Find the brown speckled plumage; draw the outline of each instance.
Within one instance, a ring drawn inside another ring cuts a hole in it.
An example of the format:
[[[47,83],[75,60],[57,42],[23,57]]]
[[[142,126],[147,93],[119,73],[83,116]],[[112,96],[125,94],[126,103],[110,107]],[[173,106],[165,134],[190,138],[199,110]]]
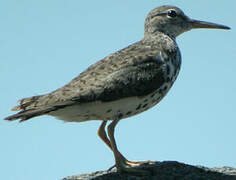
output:
[[[176,68],[180,69],[180,62],[181,62],[179,50],[175,42],[175,40],[164,34],[158,32],[158,33],[153,34],[153,38],[151,41],[144,38],[140,41],[123,49],[108,56],[91,66],[68,84],[48,94],[40,96],[36,96],[20,100],[20,105],[13,108],[12,110],[21,110],[21,112],[8,118],[10,120],[17,118],[21,118],[22,120],[26,120],[36,115],[46,114],[52,111],[55,111],[65,107],[80,103],[84,103],[96,101],[112,101],[128,97],[137,96],[139,97],[147,95],[153,92],[162,86],[170,78],[168,75],[171,68],[166,64],[172,59],[177,62],[176,64]],[[170,82],[173,83],[174,79]]]
[[[230,29],[225,26],[189,19],[179,8],[172,6],[162,6],[152,10],[147,16],[145,23],[145,29],[143,39],[127,47],[108,56],[94,64],[66,85],[48,94],[27,98],[20,100],[19,105],[11,109],[20,112],[4,119],[12,121],[18,119],[22,121],[44,114],[54,116],[68,122],[78,122],[90,120],[101,120],[103,121],[99,129],[98,134],[113,152],[115,157],[117,170],[131,172],[141,172],[128,167],[136,167],[142,163],[128,161],[118,150],[115,142],[114,133],[115,127],[119,120],[129,117],[147,110],[157,104],[166,94],[172,86],[178,75],[181,64],[181,57],[180,52],[175,40],[176,37],[186,31],[196,28],[207,28]],[[108,120],[113,120],[108,127],[108,138],[104,129]]]

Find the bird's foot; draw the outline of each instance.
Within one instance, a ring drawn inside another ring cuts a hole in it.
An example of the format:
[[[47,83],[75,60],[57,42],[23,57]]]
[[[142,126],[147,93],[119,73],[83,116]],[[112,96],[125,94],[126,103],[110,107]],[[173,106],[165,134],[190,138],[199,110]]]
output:
[[[150,175],[151,172],[142,168],[143,166],[141,165],[150,164],[154,164],[157,162],[153,161],[130,161],[126,160],[119,162],[115,165],[108,169],[111,170],[116,167],[118,172],[127,173],[131,173],[141,175]]]
[[[130,167],[136,167],[147,164],[154,164],[157,162],[153,161],[128,161],[127,159],[126,164]]]
[[[144,163],[138,162],[126,161],[123,163],[118,163],[116,166],[118,172],[124,173],[128,173],[140,175],[150,175],[151,172],[150,172],[146,170],[142,169],[140,165]]]

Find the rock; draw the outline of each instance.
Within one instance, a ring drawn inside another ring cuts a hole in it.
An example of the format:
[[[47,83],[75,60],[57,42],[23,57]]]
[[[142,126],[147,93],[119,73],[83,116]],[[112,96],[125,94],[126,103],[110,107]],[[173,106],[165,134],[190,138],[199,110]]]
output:
[[[150,173],[150,175],[143,175],[122,173],[116,172],[116,167],[111,170],[103,171],[99,171],[87,174],[77,175],[67,177],[61,180],[236,180],[236,169],[231,167],[213,168],[208,168],[200,166],[194,166],[181,163],[173,161],[163,161],[165,162],[146,163],[139,167],[141,169],[148,170]]]

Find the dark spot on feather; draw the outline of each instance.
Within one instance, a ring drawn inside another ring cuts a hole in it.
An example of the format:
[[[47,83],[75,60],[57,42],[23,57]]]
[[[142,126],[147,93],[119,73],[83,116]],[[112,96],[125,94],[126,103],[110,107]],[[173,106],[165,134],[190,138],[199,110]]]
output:
[[[154,93],[149,97],[153,98],[155,95],[155,93]]]
[[[120,120],[123,116],[123,114],[121,113],[119,113],[118,117]]]
[[[106,112],[108,113],[112,111],[112,109],[108,109]]]
[[[177,72],[177,68],[175,68],[174,73],[175,76]]]
[[[149,104],[145,104],[141,107],[144,108]]]
[[[167,86],[168,85],[164,86],[163,91],[166,91],[167,90]]]
[[[170,73],[170,67],[171,66],[167,65],[167,75],[171,74]]]
[[[170,77],[167,77],[166,81],[169,82],[170,82],[171,78],[170,80]]]
[[[139,104],[136,109],[137,110],[139,110],[141,108],[142,104]]]
[[[131,111],[129,111],[125,114],[128,115],[129,115],[133,112]]]

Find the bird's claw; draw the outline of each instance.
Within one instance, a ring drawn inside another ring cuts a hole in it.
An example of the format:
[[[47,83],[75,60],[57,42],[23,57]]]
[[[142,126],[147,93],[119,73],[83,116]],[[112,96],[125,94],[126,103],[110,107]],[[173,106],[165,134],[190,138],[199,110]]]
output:
[[[142,165],[147,164],[153,164],[157,162],[151,161],[130,161],[126,160],[126,161],[121,162],[116,165],[114,165],[107,170],[110,171],[114,168],[116,167],[117,171],[117,172],[126,173],[131,173],[141,175],[150,175],[151,172],[147,170],[142,169]]]

